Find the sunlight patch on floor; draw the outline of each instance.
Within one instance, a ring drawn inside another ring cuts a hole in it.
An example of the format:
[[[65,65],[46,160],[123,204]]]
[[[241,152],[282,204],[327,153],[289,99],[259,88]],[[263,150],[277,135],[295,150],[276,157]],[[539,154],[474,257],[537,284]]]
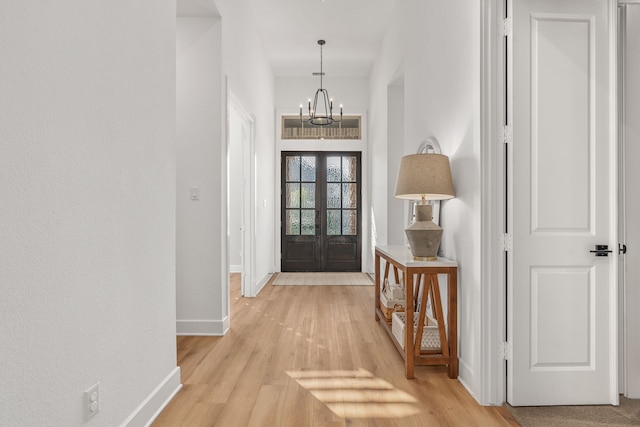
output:
[[[411,416],[419,413],[416,399],[409,394],[396,388],[385,380],[376,377],[365,369],[359,369],[354,371],[288,371],[287,374],[308,391],[317,399],[322,402],[336,415],[345,418],[399,418]]]

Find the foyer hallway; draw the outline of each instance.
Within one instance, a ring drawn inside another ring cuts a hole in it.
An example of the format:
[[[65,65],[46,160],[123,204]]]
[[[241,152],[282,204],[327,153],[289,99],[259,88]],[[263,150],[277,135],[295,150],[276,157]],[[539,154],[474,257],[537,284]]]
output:
[[[183,388],[154,423],[153,427],[178,426],[201,427],[333,427],[356,426],[398,427],[425,426],[518,426],[509,412],[501,407],[481,407],[457,380],[448,379],[446,367],[417,367],[415,380],[405,380],[403,360],[385,332],[373,317],[373,286],[272,286],[270,282],[256,299],[240,297],[240,278],[236,273],[232,277],[231,310],[231,330],[223,337],[178,337],[178,363],[181,367]]]

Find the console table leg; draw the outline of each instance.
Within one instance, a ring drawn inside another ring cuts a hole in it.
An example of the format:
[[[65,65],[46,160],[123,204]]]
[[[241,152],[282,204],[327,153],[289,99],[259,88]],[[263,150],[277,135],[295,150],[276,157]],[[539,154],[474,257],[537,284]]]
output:
[[[458,377],[459,368],[458,365],[458,341],[457,332],[458,328],[457,323],[458,318],[457,311],[457,288],[458,284],[457,275],[457,269],[451,268],[448,275],[448,293],[449,341],[449,356],[450,360],[449,367],[449,377],[453,379]]]
[[[375,304],[374,311],[375,321],[380,321],[379,316],[376,309],[380,306],[380,286],[381,288],[380,282],[381,278],[380,277],[380,256],[376,252],[375,257],[375,277],[374,275],[375,281],[375,285],[374,283],[375,288],[374,293],[375,291]]]
[[[414,304],[413,295],[414,279],[413,275],[405,271],[405,300],[406,304],[405,311],[405,317],[406,321],[405,326],[405,374],[407,379],[414,379],[414,347],[415,343],[414,332]]]

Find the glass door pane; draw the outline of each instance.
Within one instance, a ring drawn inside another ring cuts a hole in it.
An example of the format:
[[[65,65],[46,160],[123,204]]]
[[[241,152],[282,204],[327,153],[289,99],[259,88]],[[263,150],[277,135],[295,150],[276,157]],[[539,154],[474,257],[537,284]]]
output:
[[[358,162],[356,156],[336,155],[326,157],[326,195],[327,193],[326,206],[327,210],[326,221],[327,235],[356,235],[357,231],[359,190],[359,184],[357,181],[358,172],[357,168]]]
[[[285,163],[285,186],[285,235],[316,235],[316,156],[308,156],[296,155],[294,156],[286,156]]]

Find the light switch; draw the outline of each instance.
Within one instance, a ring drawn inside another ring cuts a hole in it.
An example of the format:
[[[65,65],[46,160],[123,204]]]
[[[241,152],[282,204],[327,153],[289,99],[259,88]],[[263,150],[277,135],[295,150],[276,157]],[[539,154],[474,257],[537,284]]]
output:
[[[194,187],[190,187],[190,199],[194,201],[200,200],[200,188],[196,186],[192,186]]]
[[[267,205],[267,200],[265,199],[263,199],[263,207],[266,207]]]

